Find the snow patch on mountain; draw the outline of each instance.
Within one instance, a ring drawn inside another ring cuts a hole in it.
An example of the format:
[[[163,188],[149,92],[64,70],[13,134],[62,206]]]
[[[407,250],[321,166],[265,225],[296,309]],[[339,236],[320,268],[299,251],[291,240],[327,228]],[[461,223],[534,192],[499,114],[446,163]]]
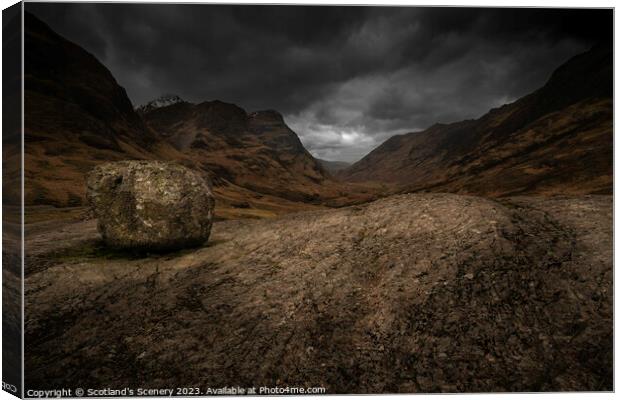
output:
[[[145,113],[151,111],[155,109],[161,108],[173,105],[179,103],[186,102],[177,95],[171,94],[165,94],[143,105],[137,107],[136,110],[141,113]]]

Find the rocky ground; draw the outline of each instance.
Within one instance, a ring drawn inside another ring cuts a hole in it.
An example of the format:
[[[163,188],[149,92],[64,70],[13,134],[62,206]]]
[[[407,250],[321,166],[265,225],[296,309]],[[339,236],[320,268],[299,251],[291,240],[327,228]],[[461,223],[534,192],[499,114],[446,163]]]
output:
[[[446,194],[414,194],[389,197],[372,203],[333,210],[297,213],[267,220],[234,220],[215,223],[208,246],[167,254],[137,254],[109,251],[100,244],[94,220],[42,220],[31,216],[27,227],[26,304],[26,385],[28,389],[68,387],[133,387],[322,386],[330,393],[446,392],[612,390],[612,197],[486,199]]]

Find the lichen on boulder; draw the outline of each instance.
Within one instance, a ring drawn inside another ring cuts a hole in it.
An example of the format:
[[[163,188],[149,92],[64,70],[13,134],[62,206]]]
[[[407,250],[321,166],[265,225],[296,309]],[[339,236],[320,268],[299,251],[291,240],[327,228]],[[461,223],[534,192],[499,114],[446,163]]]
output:
[[[208,177],[177,164],[158,161],[121,161],[99,165],[90,172],[87,178],[87,199],[98,221],[98,228],[105,243],[113,248],[147,250],[171,250],[200,245],[208,241],[213,219],[214,199]]]

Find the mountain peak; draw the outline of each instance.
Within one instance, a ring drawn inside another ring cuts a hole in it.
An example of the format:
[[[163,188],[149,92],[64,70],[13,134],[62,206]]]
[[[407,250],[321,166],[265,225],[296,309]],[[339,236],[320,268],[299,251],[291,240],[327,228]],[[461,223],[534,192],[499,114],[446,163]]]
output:
[[[137,111],[143,114],[152,111],[152,110],[169,106],[180,103],[186,103],[180,96],[173,94],[165,94],[153,100],[152,100],[147,103],[136,108]]]

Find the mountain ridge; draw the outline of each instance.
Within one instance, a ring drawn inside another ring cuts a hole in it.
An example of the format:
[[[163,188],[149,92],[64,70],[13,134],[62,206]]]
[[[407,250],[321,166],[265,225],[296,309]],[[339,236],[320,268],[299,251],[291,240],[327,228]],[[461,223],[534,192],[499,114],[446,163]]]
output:
[[[25,202],[29,205],[77,206],[84,204],[85,192],[83,182],[84,174],[98,163],[126,159],[175,159],[184,160],[184,156],[158,137],[135,112],[124,88],[119,85],[110,71],[91,54],[76,44],[62,37],[31,13],[24,12],[25,24],[24,40],[25,52],[24,101],[26,118],[24,135],[25,145]]]
[[[235,104],[214,100],[197,103],[181,102],[148,110],[140,114],[148,126],[180,151],[207,168],[215,172],[213,178],[216,186],[238,185],[254,192],[276,196],[287,200],[315,204],[341,205],[353,200],[348,189],[357,189],[336,181],[328,171],[306,150],[298,136],[286,123],[282,114],[274,110],[265,110],[248,112]],[[362,198],[369,199],[368,194],[361,193]],[[360,197],[354,193],[355,198]]]
[[[555,70],[544,86],[512,103],[491,110],[480,118],[447,124],[436,124],[425,130],[392,137],[349,168],[336,173],[342,180],[355,182],[374,181],[392,182],[399,185],[403,191],[445,191],[495,196],[522,194],[557,194],[610,193],[612,185],[612,90],[611,47],[599,43],[588,51],[572,58]]]

